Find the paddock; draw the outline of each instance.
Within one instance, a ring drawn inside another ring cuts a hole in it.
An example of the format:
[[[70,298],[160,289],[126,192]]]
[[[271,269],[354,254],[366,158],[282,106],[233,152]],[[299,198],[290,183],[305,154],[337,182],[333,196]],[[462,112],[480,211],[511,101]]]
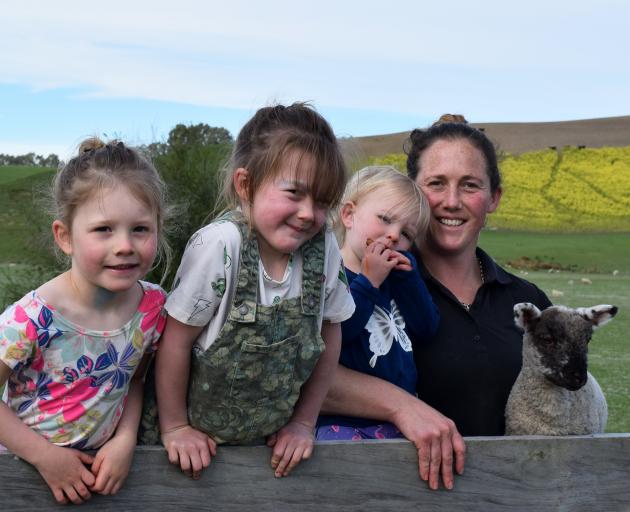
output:
[[[131,472],[123,489],[115,496],[94,496],[80,510],[125,511],[174,511],[201,510],[224,511],[410,511],[414,510],[431,511],[630,511],[630,433],[563,437],[484,437],[466,438],[467,456],[464,475],[456,477],[454,490],[431,491],[418,477],[417,454],[412,444],[403,440],[318,443],[313,458],[304,462],[287,478],[275,479],[269,465],[270,450],[265,446],[242,447],[220,447],[216,458],[198,481],[191,480],[169,463],[162,447],[138,447]],[[36,470],[7,452],[0,456],[1,510],[39,511],[59,509]]]

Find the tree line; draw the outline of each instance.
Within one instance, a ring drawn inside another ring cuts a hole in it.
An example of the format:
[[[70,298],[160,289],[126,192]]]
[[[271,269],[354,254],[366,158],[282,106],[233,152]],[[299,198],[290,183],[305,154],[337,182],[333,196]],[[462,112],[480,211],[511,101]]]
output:
[[[222,127],[214,127],[204,123],[186,125],[178,124],[170,131],[166,142],[155,142],[140,146],[142,150],[153,159],[166,155],[172,151],[182,151],[188,146],[201,146],[231,144],[233,139],[229,131]],[[51,154],[44,156],[30,152],[26,154],[18,155],[0,154],[0,165],[12,165],[57,168],[61,162],[57,154]]]
[[[50,154],[47,156],[39,155],[31,152],[29,153],[18,156],[0,153],[0,165],[5,165],[28,166],[55,168],[59,166],[60,160],[56,154]]]

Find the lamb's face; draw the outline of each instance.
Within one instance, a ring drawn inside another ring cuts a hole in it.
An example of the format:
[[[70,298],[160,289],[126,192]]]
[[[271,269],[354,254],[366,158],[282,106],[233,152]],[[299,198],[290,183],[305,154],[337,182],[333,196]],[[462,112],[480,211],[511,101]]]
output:
[[[514,306],[515,322],[526,332],[523,341],[525,350],[529,350],[528,354],[534,353],[535,366],[550,382],[570,390],[580,389],[587,382],[587,363],[588,345],[594,329],[612,319],[617,312],[617,307],[608,305],[601,305],[588,308],[571,309],[563,306],[553,306],[541,312],[537,307],[529,303],[521,303]]]
[[[576,390],[584,386],[587,380],[587,366],[588,344],[592,336],[593,330],[592,323],[573,311],[553,307],[543,311],[540,319],[528,334],[529,342],[534,346],[540,357],[541,369],[545,377],[553,383],[569,390]]]

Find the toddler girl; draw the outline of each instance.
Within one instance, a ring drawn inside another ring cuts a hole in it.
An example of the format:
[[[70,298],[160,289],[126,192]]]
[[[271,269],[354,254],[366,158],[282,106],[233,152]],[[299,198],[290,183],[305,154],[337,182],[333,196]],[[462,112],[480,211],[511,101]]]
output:
[[[168,320],[156,364],[156,385],[161,434],[170,461],[196,479],[215,453],[216,443],[252,444],[265,438],[273,449],[271,463],[277,477],[286,476],[299,461],[310,456],[313,443],[313,428],[338,360],[341,337],[340,322],[351,316],[354,305],[345,281],[338,244],[325,222],[329,209],[338,203],[346,181],[345,167],[335,137],[328,123],[309,106],[300,104],[262,108],[243,127],[235,143],[224,190],[230,211],[191,236],[167,302]]]
[[[162,182],[153,166],[141,155],[121,142],[103,143],[96,139],[88,139],[80,146],[79,154],[59,171],[54,182],[55,219],[51,227],[57,247],[70,258],[70,269],[29,293],[0,315],[0,385],[8,384],[8,403],[0,402],[0,442],[16,455],[35,466],[59,503],[81,503],[93,493],[116,494],[126,477],[132,461],[141,409],[142,391],[142,372],[148,353],[154,350],[165,320],[161,310],[166,297],[160,287],[140,280],[152,266],[161,237],[164,214]],[[80,449],[96,449],[95,457]]]
[[[408,251],[416,239],[421,239],[428,224],[429,212],[426,200],[413,181],[392,167],[372,166],[358,171],[348,183],[336,223],[336,228],[342,247],[341,251],[356,309],[352,317],[342,323],[342,344],[340,365],[384,379],[416,395],[416,373],[410,337],[421,340],[432,336],[437,329],[439,314],[418,272],[416,261]],[[321,416],[318,421],[317,440],[401,437],[395,425],[356,418]]]

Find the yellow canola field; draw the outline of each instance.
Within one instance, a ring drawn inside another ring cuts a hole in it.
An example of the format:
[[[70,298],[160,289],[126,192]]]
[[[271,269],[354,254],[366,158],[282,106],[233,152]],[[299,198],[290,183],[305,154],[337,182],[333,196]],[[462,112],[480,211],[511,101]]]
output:
[[[579,148],[567,147],[558,151],[550,150],[503,156],[500,165],[503,181],[503,195],[499,209],[488,217],[488,228],[495,228],[534,231],[605,231],[630,232],[630,147],[614,148]],[[392,154],[371,160],[373,164],[390,164],[405,173],[406,154]]]

